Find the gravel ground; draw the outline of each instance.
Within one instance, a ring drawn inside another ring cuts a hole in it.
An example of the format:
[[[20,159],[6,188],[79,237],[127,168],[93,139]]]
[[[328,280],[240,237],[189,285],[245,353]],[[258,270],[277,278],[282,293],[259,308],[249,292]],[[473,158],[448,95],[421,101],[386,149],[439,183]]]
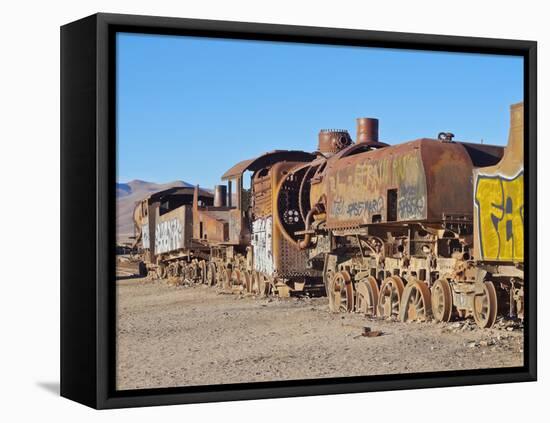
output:
[[[472,322],[430,323],[403,323],[366,318],[357,314],[338,315],[329,313],[327,298],[304,298],[270,299],[224,293],[205,286],[173,286],[163,282],[134,278],[120,278],[117,282],[117,389],[132,389],[349,376],[523,366],[523,329],[503,321],[496,329],[478,330]],[[383,333],[376,337],[361,337],[364,326]]]

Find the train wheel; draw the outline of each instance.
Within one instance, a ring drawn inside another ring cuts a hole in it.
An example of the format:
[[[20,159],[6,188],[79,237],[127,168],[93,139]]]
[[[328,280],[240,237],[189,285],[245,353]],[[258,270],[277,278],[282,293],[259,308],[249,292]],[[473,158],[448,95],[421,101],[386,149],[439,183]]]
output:
[[[166,268],[166,277],[168,278],[172,278],[175,276],[175,272],[174,267],[175,269],[174,263],[170,263]]]
[[[181,267],[181,276],[182,276],[184,281],[188,281],[189,279],[189,266],[187,263],[183,263]]]
[[[200,260],[198,263],[198,281],[202,284],[204,284],[206,281],[206,264],[205,260]]]
[[[225,290],[226,289],[230,289],[231,287],[231,270],[226,268],[223,268],[219,274],[218,283],[218,287]]]
[[[190,266],[190,279],[195,283],[200,281],[200,268],[198,263],[196,262],[198,261],[194,261]]]
[[[404,290],[400,307],[400,320],[405,322],[412,321],[425,321],[431,316],[431,294],[426,282],[416,280],[411,280]]]
[[[238,269],[233,269],[231,273],[231,279],[230,277],[231,285],[231,289],[239,291],[242,290],[243,284],[243,279],[242,272]]]
[[[163,264],[159,264],[156,271],[158,279],[164,279],[166,276],[166,268]]]
[[[252,275],[248,270],[244,270],[246,271],[243,271],[243,287],[245,292],[247,293],[251,293],[252,291],[253,280]]]
[[[346,271],[340,271],[335,274],[330,283],[329,290],[330,291],[329,298],[329,307],[332,312],[350,312],[354,310],[354,290],[350,274]]]
[[[388,318],[394,317],[397,318],[399,314],[401,299],[404,288],[404,284],[401,278],[397,276],[390,276],[382,283],[378,300],[377,311],[377,315],[381,317]]]
[[[215,285],[220,288],[223,286],[224,270],[226,269],[223,267],[217,267],[216,272],[216,281]]]
[[[192,283],[193,281],[193,265],[191,264],[185,264],[182,270],[182,274],[184,279],[187,283]]]
[[[497,308],[498,306],[496,290],[492,281],[488,281],[483,284],[483,293],[474,297],[474,308],[473,312],[475,321],[480,328],[491,328],[495,322],[497,313]]]
[[[258,295],[259,291],[259,274],[256,270],[251,273],[250,280],[250,293]]]
[[[434,319],[438,322],[448,322],[450,319],[452,314],[453,300],[451,288],[449,282],[445,279],[439,279],[434,284],[431,291],[432,311]]]
[[[370,276],[357,283],[356,288],[356,311],[360,313],[364,314],[368,316],[375,316],[378,302],[379,294],[379,290],[378,285],[376,279],[372,276]]]
[[[262,297],[268,296],[270,292],[271,284],[267,276],[261,273],[258,273],[258,294]]]
[[[330,296],[330,288],[332,280],[333,276],[334,278],[334,273],[332,270],[328,270],[323,276],[323,280],[325,288],[325,292],[327,296]]]
[[[214,263],[210,262],[207,267],[206,272],[206,281],[205,281],[208,286],[212,286],[215,285],[216,281],[216,268]]]

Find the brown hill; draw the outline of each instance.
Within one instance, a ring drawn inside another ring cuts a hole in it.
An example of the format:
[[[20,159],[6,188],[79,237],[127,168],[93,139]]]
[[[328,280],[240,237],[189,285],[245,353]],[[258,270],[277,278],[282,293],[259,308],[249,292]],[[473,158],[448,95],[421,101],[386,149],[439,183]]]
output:
[[[117,243],[122,243],[129,242],[134,233],[133,214],[136,202],[140,201],[151,194],[158,191],[173,187],[191,187],[193,185],[183,181],[175,181],[163,184],[160,184],[138,180],[134,180],[127,183],[117,183],[116,188],[116,219]]]

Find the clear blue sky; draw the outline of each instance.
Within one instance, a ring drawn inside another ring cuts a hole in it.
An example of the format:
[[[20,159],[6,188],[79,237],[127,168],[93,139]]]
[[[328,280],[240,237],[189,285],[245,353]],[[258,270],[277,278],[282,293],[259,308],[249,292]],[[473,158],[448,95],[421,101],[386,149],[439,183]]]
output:
[[[518,57],[299,44],[134,34],[117,34],[117,181],[122,182],[139,179],[160,183],[181,180],[211,188],[226,170],[239,161],[276,149],[294,149],[312,151],[316,148],[318,131],[322,128],[346,128],[355,139],[355,117],[375,117],[380,119],[380,141],[394,144],[422,137],[436,137],[440,131],[452,131],[457,139],[503,145],[507,142],[510,104],[523,100],[523,61]]]

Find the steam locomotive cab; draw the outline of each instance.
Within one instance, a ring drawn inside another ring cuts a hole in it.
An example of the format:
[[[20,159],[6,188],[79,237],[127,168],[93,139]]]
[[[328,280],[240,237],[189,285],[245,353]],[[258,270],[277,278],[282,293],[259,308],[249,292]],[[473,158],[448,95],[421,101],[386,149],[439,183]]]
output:
[[[316,155],[299,151],[273,151],[252,159],[242,161],[229,170],[222,176],[222,180],[230,181],[227,188],[229,192],[236,186],[236,193],[230,201],[235,201],[237,205],[230,213],[229,224],[229,243],[212,247],[212,262],[214,262],[216,274],[224,274],[222,285],[235,290],[243,290],[259,294],[275,293],[281,296],[288,296],[292,290],[305,286],[291,283],[297,275],[296,260],[293,268],[288,259],[294,256],[291,252],[292,247],[281,236],[281,222],[278,217],[278,185],[283,177],[297,164],[311,161]],[[251,174],[250,189],[244,189],[246,176]],[[289,213],[281,212],[289,222]],[[283,209],[287,204],[281,203]],[[300,253],[298,249],[294,248],[295,252]]]

